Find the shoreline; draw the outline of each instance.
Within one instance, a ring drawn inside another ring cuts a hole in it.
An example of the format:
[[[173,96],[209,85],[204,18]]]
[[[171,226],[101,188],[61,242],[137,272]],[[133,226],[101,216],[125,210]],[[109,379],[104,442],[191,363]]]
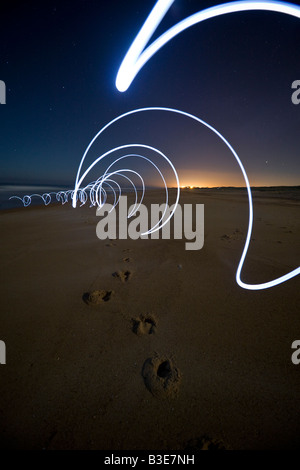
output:
[[[267,199],[277,204],[279,200],[286,201],[290,201],[291,204],[295,204],[300,203],[300,186],[293,186],[279,187],[274,186],[270,187],[251,187],[252,198],[257,202],[263,201],[267,203]],[[224,197],[240,196],[248,199],[246,187],[221,187],[219,188],[195,188],[191,189],[185,188],[180,188],[180,193],[191,196],[208,196],[217,198]],[[57,201],[52,202],[48,205],[46,205],[41,201],[39,202],[35,201],[34,204],[27,206],[21,205],[21,200],[18,207],[12,207],[0,208],[0,214],[6,212],[41,207],[62,206],[63,204]],[[153,188],[148,191],[151,193],[164,191],[163,188]],[[176,187],[167,189],[171,192],[176,191]],[[66,204],[72,205],[70,199]]]

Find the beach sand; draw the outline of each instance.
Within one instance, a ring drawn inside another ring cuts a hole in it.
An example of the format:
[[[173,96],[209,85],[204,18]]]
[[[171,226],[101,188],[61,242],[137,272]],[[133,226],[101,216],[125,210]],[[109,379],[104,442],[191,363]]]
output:
[[[96,235],[97,218],[94,209],[84,207],[74,210],[71,205],[25,208],[1,212],[1,248],[2,256],[0,338],[6,343],[7,364],[0,366],[0,447],[12,449],[59,449],[162,450],[197,449],[209,447],[232,449],[287,449],[300,447],[300,367],[291,363],[292,341],[300,340],[299,301],[299,277],[273,288],[260,291],[245,290],[236,285],[235,274],[247,234],[248,210],[246,190],[185,191],[181,195],[181,203],[205,204],[204,247],[198,251],[185,251],[185,240],[99,240]],[[242,274],[242,281],[255,284],[277,278],[298,266],[300,249],[299,199],[286,197],[279,192],[256,192],[254,196],[254,225],[251,244]],[[157,198],[158,193],[153,191],[147,201]]]

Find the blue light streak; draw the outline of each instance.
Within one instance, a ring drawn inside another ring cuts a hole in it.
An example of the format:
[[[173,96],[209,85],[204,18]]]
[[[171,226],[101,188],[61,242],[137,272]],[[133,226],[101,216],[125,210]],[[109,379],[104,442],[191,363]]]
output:
[[[83,164],[88,153],[94,143],[105,130],[118,121],[136,113],[151,111],[160,111],[176,113],[194,120],[205,126],[213,132],[222,140],[232,153],[242,172],[247,189],[249,212],[248,230],[244,247],[236,272],[236,281],[240,287],[250,290],[260,290],[270,288],[280,284],[300,274],[300,266],[283,276],[268,282],[259,284],[246,284],[241,279],[241,274],[248,250],[253,226],[253,205],[250,185],[246,171],[238,155],[223,135],[210,125],[196,116],[181,110],[163,107],[148,107],[133,110],[125,113],[112,120],[101,129],[90,142],[85,151],[79,165],[73,190],[45,193],[41,195],[36,194],[26,195],[22,198],[15,196],[11,197],[20,200],[26,207],[30,205],[33,197],[41,197],[45,205],[49,205],[54,197],[63,204],[71,200],[74,209],[79,201],[81,206],[89,201],[91,206],[97,206],[101,208],[107,200],[107,192],[103,186],[107,185],[114,194],[114,204],[112,209],[118,204],[122,191],[121,186],[114,180],[116,176],[124,178],[132,185],[135,192],[135,203],[133,209],[128,217],[133,216],[138,210],[143,200],[145,192],[145,186],[143,178],[135,170],[127,168],[111,172],[109,171],[115,163],[125,158],[133,156],[148,160],[158,171],[163,181],[166,193],[166,208],[168,203],[168,191],[166,182],[158,166],[145,156],[134,153],[127,154],[119,158],[112,163],[101,177],[85,186],[81,186],[89,173],[101,160],[117,151],[132,148],[137,148],[149,150],[161,156],[170,166],[175,176],[177,187],[176,201],[168,218],[164,220],[166,209],[157,224],[141,235],[147,235],[161,229],[173,216],[178,204],[180,195],[180,186],[177,171],[169,158],[159,150],[150,145],[134,143],[113,148],[95,159],[91,165],[81,174]],[[300,8],[295,5],[283,2],[269,1],[264,2],[248,1],[233,2],[212,7],[194,14],[178,23],[163,34],[145,49],[145,47],[161,21],[175,0],[158,0],[143,26],[128,51],[119,69],[116,80],[116,86],[119,91],[126,91],[140,70],[157,51],[178,34],[193,25],[218,16],[235,12],[259,10],[271,11],[285,14],[300,18]],[[131,179],[125,173],[131,173],[139,177],[142,183],[142,195],[138,204],[137,188]],[[113,186],[117,186],[117,193]]]
[[[119,91],[123,92],[127,90],[138,73],[141,69],[156,52],[174,37],[188,28],[203,21],[227,14],[237,12],[256,11],[260,10],[265,11],[276,12],[289,15],[300,19],[300,7],[290,3],[274,1],[244,1],[232,2],[215,6],[198,12],[184,19],[172,27],[160,36],[145,49],[147,44],[165,15],[175,0],[158,0],[129,49],[122,62],[116,78],[116,86]],[[246,184],[249,204],[249,214],[248,231],[245,244],[239,264],[236,273],[236,280],[240,287],[250,290],[261,290],[276,286],[300,274],[300,267],[292,271],[285,275],[266,283],[256,284],[246,284],[241,279],[241,272],[247,253],[249,247],[253,224],[253,209],[252,196],[249,181],[243,165],[237,154],[226,140],[217,130],[198,118],[187,113],[173,109],[172,112],[179,113],[190,117],[204,124],[219,136],[232,152],[240,167]]]
[[[203,21],[227,14],[239,12],[254,11],[267,11],[280,13],[289,15],[300,19],[300,7],[290,3],[274,1],[242,1],[226,3],[205,9],[190,16],[181,21],[169,29],[160,36],[145,49],[147,44],[165,15],[175,0],[158,0],[132,44],[124,58],[119,69],[116,79],[116,88],[121,92],[126,91],[140,70],[156,52],[177,35],[190,27]]]
[[[241,279],[241,274],[250,243],[253,225],[253,206],[251,189],[248,177],[245,169],[238,155],[230,144],[221,133],[209,124],[196,116],[181,110],[172,108],[158,107],[148,107],[146,108],[141,108],[127,112],[116,118],[111,121],[98,132],[91,142],[94,143],[97,138],[101,135],[104,130],[117,121],[137,113],[152,111],[158,111],[169,112],[182,115],[198,122],[206,127],[216,134],[225,144],[230,150],[237,162],[242,172],[246,186],[248,198],[249,214],[248,229],[245,243],[241,258],[236,273],[236,281],[240,287],[250,290],[260,290],[270,288],[280,284],[300,274],[300,267],[299,267],[283,276],[265,283],[257,284],[250,284],[244,283]],[[81,177],[79,179],[79,172],[82,167],[83,163],[88,151],[91,147],[91,143],[90,143],[82,158],[79,166],[73,198],[73,206],[76,199],[76,192],[85,177],[90,170],[102,157],[102,156],[95,160]],[[180,190],[178,176],[177,179],[177,198],[171,215],[165,222],[154,229],[153,228],[144,234],[153,232],[163,227],[170,219],[173,215],[178,204]],[[178,174],[170,161],[170,163],[176,175]],[[154,148],[146,145],[143,147],[152,149]],[[118,149],[128,147],[126,146],[122,146],[117,148]],[[135,144],[142,147],[144,146],[140,144]],[[108,154],[112,151],[105,153],[104,155]]]

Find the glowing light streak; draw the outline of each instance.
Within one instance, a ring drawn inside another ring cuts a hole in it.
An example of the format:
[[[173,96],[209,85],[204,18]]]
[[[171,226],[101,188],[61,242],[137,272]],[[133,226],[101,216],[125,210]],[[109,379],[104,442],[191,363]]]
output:
[[[94,142],[99,135],[110,125],[118,120],[133,114],[148,111],[164,111],[182,115],[194,120],[205,126],[217,135],[222,140],[232,153],[238,164],[242,172],[246,186],[248,198],[249,212],[248,230],[244,247],[238,266],[236,273],[236,281],[240,287],[250,290],[261,290],[276,286],[300,274],[300,267],[299,267],[283,276],[268,282],[259,284],[250,284],[244,283],[241,279],[241,273],[249,247],[253,225],[253,206],[251,189],[248,177],[245,169],[240,159],[234,149],[221,133],[207,123],[196,116],[186,112],[174,108],[154,107],[150,108],[142,108],[130,111],[116,118],[106,125],[94,138],[92,142]],[[97,160],[88,168],[88,169],[81,178],[79,182],[85,177],[90,168],[94,165]],[[179,184],[179,180],[177,177],[177,194],[178,198],[180,189]],[[87,153],[86,151],[80,163],[80,168],[82,167],[83,161]],[[175,207],[171,215],[172,217],[178,204],[178,199],[176,201]],[[176,175],[177,175],[175,168],[172,166]],[[76,187],[75,185],[74,196],[76,193]],[[163,228],[161,224],[159,228]],[[88,149],[91,148],[89,144]],[[170,216],[167,221],[171,218]],[[127,146],[122,146],[123,148]]]
[[[131,179],[127,176],[121,173],[122,172],[128,172],[133,173],[141,179],[142,185],[143,196],[145,192],[145,186],[144,181],[140,174],[133,170],[129,169],[122,169],[105,175],[101,180],[100,184],[102,185],[106,180],[108,177],[108,179],[112,176],[117,175],[127,179],[132,185],[135,193],[135,204],[133,209],[129,215],[126,217],[129,218],[133,215],[135,208],[137,205],[137,199],[138,199],[136,186],[134,184]],[[100,200],[97,207],[102,207],[103,205]],[[120,194],[121,196],[121,191]]]
[[[127,158],[134,157],[148,161],[157,171],[162,179],[165,190],[166,203],[161,217],[157,223],[146,232],[140,234],[143,236],[150,234],[162,228],[172,217],[176,209],[179,199],[180,190],[179,189],[179,180],[175,168],[169,159],[159,150],[151,146],[143,144],[129,144],[114,148],[103,154],[94,161],[77,181],[77,185],[74,190],[60,191],[57,193],[52,192],[41,195],[36,194],[32,195],[27,195],[22,198],[15,196],[9,199],[15,198],[20,200],[25,207],[31,204],[33,195],[42,199],[45,205],[51,204],[51,195],[55,195],[57,201],[61,201],[64,205],[68,200],[70,196],[74,207],[79,200],[81,207],[90,200],[90,207],[95,206],[102,207],[107,200],[107,193],[103,186],[106,185],[110,188],[114,196],[114,203],[110,211],[112,211],[118,203],[122,192],[121,186],[112,178],[119,177],[127,180],[132,186],[135,193],[135,202],[132,209],[127,218],[133,217],[139,209],[143,201],[145,193],[145,182],[141,175],[133,169],[125,168],[116,170],[111,172],[112,167],[122,160]],[[169,199],[167,183],[160,168],[149,158],[143,155],[135,153],[126,154],[116,159],[109,165],[104,174],[95,181],[83,187],[81,185],[88,174],[95,165],[108,156],[119,150],[133,148],[146,149],[156,153],[165,159],[171,167],[175,175],[178,187],[176,203],[168,217],[164,221],[168,205]],[[138,204],[138,194],[136,186],[130,178],[125,173],[131,173],[140,179],[142,187],[142,195]],[[119,193],[117,200],[115,191],[111,183],[115,184],[118,187]],[[83,158],[80,165],[82,168]]]
[[[146,232],[148,233],[152,233],[153,229],[155,229],[160,223],[163,219],[166,213],[168,201],[168,193],[167,184],[163,175],[158,166],[150,159],[142,155],[138,154],[129,154],[118,158],[107,168],[106,172],[115,164],[119,161],[125,158],[132,157],[137,157],[145,160],[152,164],[156,169],[159,173],[163,181],[164,186],[166,194],[166,205],[161,218],[159,220],[150,230],[150,232]],[[140,203],[138,207],[132,214],[134,215],[138,210],[143,201],[145,191],[143,186],[143,193],[141,197]],[[141,235],[146,235],[146,233],[142,233],[144,234]],[[128,218],[130,217],[129,215]]]
[[[177,35],[190,27],[203,21],[211,19],[222,15],[239,12],[254,11],[267,11],[280,13],[300,18],[300,7],[286,2],[272,1],[240,1],[227,3],[208,8],[198,12],[184,19],[169,29],[165,32],[145,49],[145,47],[165,15],[175,0],[158,0],[150,14],[130,47],[121,64],[116,79],[116,87],[121,93],[127,90],[138,73],[151,57],[168,42]]]
[[[76,178],[74,191],[72,199],[72,203],[73,207],[76,207],[77,199],[77,194],[83,181],[94,166],[107,156],[117,151],[129,148],[143,148],[157,153],[167,161],[173,171],[177,185],[177,190],[176,201],[170,214],[165,221],[162,221],[166,212],[166,208],[159,222],[149,230],[141,235],[146,235],[161,229],[172,218],[178,204],[180,193],[180,187],[178,175],[176,170],[170,159],[162,152],[155,147],[144,144],[128,144],[116,147],[106,152],[94,160],[81,176],[80,175],[81,168],[89,150],[98,137],[110,126],[119,120],[133,114],[144,111],[153,110],[163,110],[167,108],[140,108],[140,109],[127,112],[109,122],[96,134],[89,144],[80,162]],[[168,202],[168,191],[166,191],[166,205]]]
[[[260,10],[275,12],[290,15],[300,19],[300,9],[298,6],[284,2],[270,1],[265,2],[249,1],[232,2],[226,4],[218,5],[196,13],[178,23],[163,34],[145,49],[147,44],[163,18],[170,7],[174,2],[174,0],[158,0],[143,26],[133,42],[122,62],[117,75],[116,82],[117,89],[122,92],[126,91],[140,70],[157,51],[178,34],[188,28],[198,23],[221,15],[238,12]],[[197,120],[208,127],[220,137],[232,152],[238,163],[243,174],[247,189],[249,205],[249,214],[248,231],[245,244],[236,274],[236,282],[243,288],[251,290],[260,290],[276,286],[300,274],[300,267],[283,276],[269,282],[253,285],[244,283],[241,279],[241,272],[246,256],[249,247],[253,224],[253,207],[251,191],[249,181],[245,170],[239,158],[231,146],[221,134],[210,126],[194,116],[189,115],[190,117]],[[180,112],[184,114],[188,116],[189,113]],[[176,109],[172,112],[178,112]]]
[[[241,279],[241,273],[249,247],[253,225],[253,205],[250,184],[245,170],[240,159],[230,144],[217,130],[201,119],[189,113],[175,109],[158,107],[136,109],[123,114],[112,120],[101,129],[89,143],[80,162],[76,177],[74,190],[56,193],[56,199],[66,203],[71,196],[73,208],[79,200],[83,206],[89,199],[92,206],[97,204],[100,208],[104,203],[102,197],[107,201],[107,194],[102,184],[107,184],[114,191],[114,207],[119,200],[121,193],[121,188],[118,184],[119,194],[118,201],[116,201],[116,194],[113,188],[107,181],[117,184],[111,177],[117,175],[127,178],[132,184],[135,190],[136,200],[133,211],[127,217],[131,217],[137,210],[137,193],[135,185],[124,173],[131,172],[141,177],[135,170],[124,169],[109,173],[107,172],[115,162],[111,164],[106,173],[95,182],[89,184],[83,188],[80,187],[84,179],[94,166],[104,158],[116,151],[132,147],[144,148],[158,153],[168,162],[174,173],[177,184],[177,195],[173,210],[168,218],[163,222],[164,214],[156,225],[142,235],[150,234],[160,229],[171,219],[178,205],[180,190],[179,180],[176,170],[171,161],[159,150],[151,146],[143,144],[132,144],[120,146],[108,151],[96,159],[80,177],[83,163],[91,147],[99,136],[109,127],[119,120],[136,113],[148,111],[166,111],[180,114],[195,120],[204,125],[218,136],[230,150],[235,158],[242,172],[246,184],[249,207],[249,216],[247,236],[242,254],[236,273],[236,282],[243,288],[251,290],[260,290],[276,286],[300,274],[300,267],[278,278],[268,282],[259,284],[246,284]],[[164,33],[145,49],[145,47],[159,24],[175,0],[158,0],[143,26],[129,49],[119,69],[116,80],[116,86],[119,91],[126,91],[139,71],[156,52],[179,33],[192,26],[203,21],[222,15],[237,12],[259,10],[271,11],[285,14],[300,18],[300,8],[295,5],[283,2],[269,1],[262,2],[252,1],[241,1],[218,5],[196,13],[178,23]],[[51,202],[51,193],[45,193],[42,196],[35,194],[21,198],[14,196],[12,198],[20,199],[26,207],[31,203],[31,198],[35,196],[41,197],[46,206]],[[143,181],[143,194],[141,200],[143,200],[145,187]],[[168,191],[165,183],[167,202],[168,200]],[[160,170],[156,167],[160,173],[165,182]],[[146,157],[134,154],[142,158]],[[117,159],[120,160],[129,155]]]

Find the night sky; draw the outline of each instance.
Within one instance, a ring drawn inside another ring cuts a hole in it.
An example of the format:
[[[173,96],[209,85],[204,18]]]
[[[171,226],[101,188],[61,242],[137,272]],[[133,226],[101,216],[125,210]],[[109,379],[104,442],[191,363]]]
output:
[[[107,122],[124,112],[146,106],[174,107],[196,115],[220,131],[238,153],[246,169],[252,186],[300,185],[300,106],[292,103],[292,82],[300,79],[300,20],[282,14],[267,12],[237,13],[216,18],[192,27],[172,40],[152,58],[140,72],[127,92],[121,94],[115,87],[116,74],[123,58],[154,4],[154,0],[135,1],[61,0],[57,2],[41,1],[11,2],[5,7],[1,6],[0,79],[5,81],[7,89],[7,105],[0,105],[0,183],[72,185],[83,153],[90,140]],[[96,156],[118,145],[135,142],[156,146],[168,155],[178,171],[181,185],[208,186],[244,186],[242,174],[232,155],[220,140],[207,129],[184,118],[163,113],[152,112],[122,121],[98,141],[90,157]],[[176,0],[154,37],[190,14],[220,2]],[[155,185],[161,182],[145,165],[145,172],[149,171],[149,184]]]

